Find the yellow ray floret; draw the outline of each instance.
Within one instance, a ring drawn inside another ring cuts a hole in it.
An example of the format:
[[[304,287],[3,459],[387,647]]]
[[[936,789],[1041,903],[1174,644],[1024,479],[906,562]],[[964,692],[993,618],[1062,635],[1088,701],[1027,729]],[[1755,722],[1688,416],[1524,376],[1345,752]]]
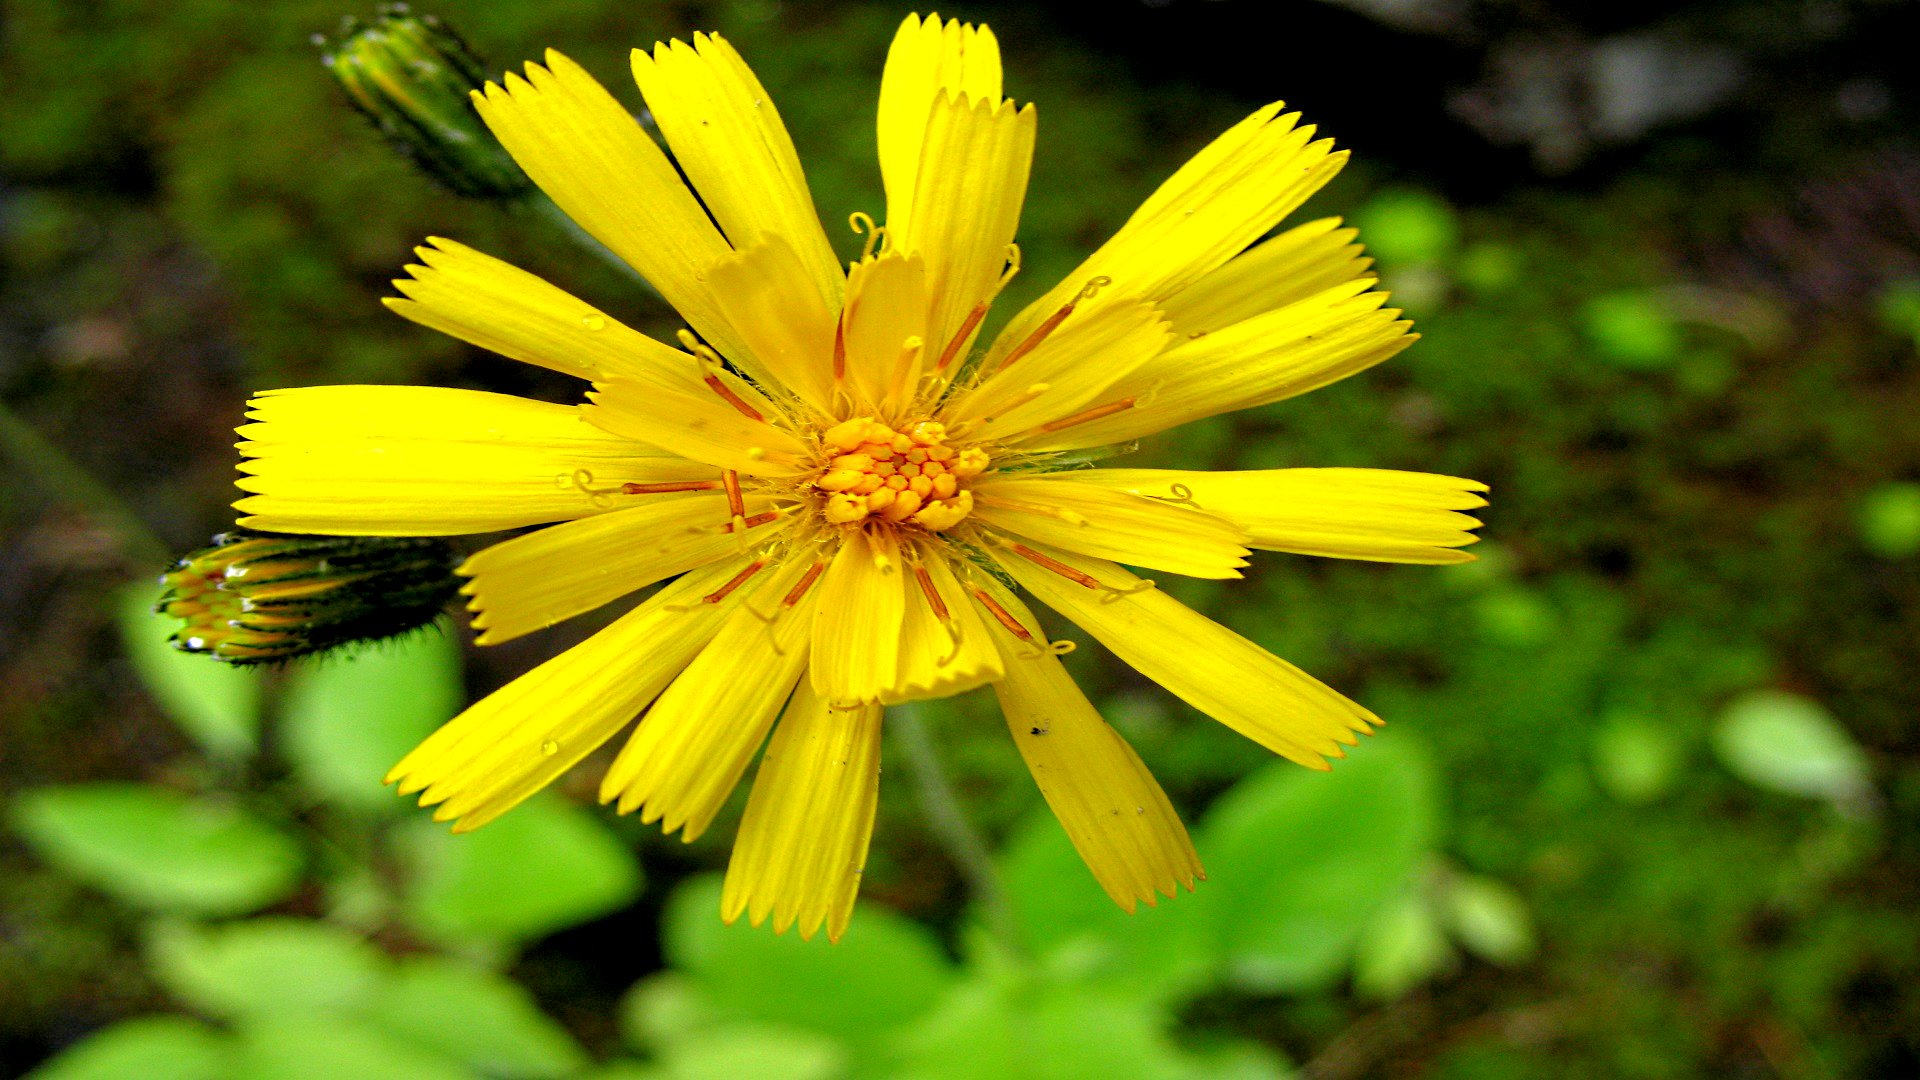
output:
[[[1017,475],[987,480],[975,486],[977,515],[982,521],[1010,533],[1086,555],[1203,578],[1239,578],[1246,563],[1245,531],[1232,520],[1185,505],[1100,485],[1079,483],[1079,472],[1057,477]]]
[[[997,41],[989,28],[931,16],[909,15],[899,28],[889,50],[881,83],[878,113],[878,143],[880,167],[888,201],[888,221],[907,228],[920,168],[930,112],[938,97],[964,95],[975,101],[998,103],[1002,96],[1002,70]]]
[[[771,915],[776,934],[798,924],[800,937],[810,939],[824,923],[830,940],[838,942],[847,928],[866,859],[877,802],[880,765],[881,709],[876,705],[833,707],[803,682],[794,694],[760,763],[728,867],[722,898],[722,916],[730,923],[745,913],[756,927]]]

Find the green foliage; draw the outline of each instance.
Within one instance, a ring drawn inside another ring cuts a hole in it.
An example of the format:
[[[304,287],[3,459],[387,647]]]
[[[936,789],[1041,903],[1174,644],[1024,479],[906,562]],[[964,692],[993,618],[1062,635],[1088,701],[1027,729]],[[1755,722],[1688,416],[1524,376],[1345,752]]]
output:
[[[536,797],[479,831],[453,835],[445,826],[423,820],[410,821],[397,838],[408,877],[403,909],[410,924],[428,937],[450,944],[514,944],[612,912],[630,902],[640,889],[641,873],[630,851],[591,814],[560,799]]]
[[[385,973],[386,959],[380,951],[349,932],[327,924],[291,918],[261,918],[206,928],[166,923],[156,929],[149,943],[149,958],[157,978],[177,1000],[205,1014],[227,1019],[286,1014],[297,1016],[353,1012],[366,1006]]]
[[[530,992],[510,979],[480,967],[436,956],[417,956],[400,960],[391,978],[380,988],[372,1002],[371,1017],[389,1033],[461,1061],[489,1076],[515,1080],[548,1080],[573,1074],[587,1063],[585,1052],[564,1029],[540,1011]]]
[[[1864,494],[1856,510],[1856,522],[1863,544],[1874,554],[1887,559],[1907,558],[1920,553],[1920,484],[1908,482],[1878,484]]]
[[[1685,749],[1674,733],[1672,724],[1663,724],[1630,710],[1614,710],[1593,734],[1592,754],[1595,776],[1608,794],[1624,803],[1642,805],[1657,800],[1669,792],[1678,779],[1685,762]]]
[[[1724,764],[1739,777],[1758,786],[1785,793],[1829,799],[1836,802],[1858,802],[1870,789],[1868,761],[1856,742],[1825,708],[1806,698],[1778,691],[1757,691],[1733,701],[1720,716],[1714,731],[1713,746]]]
[[[1390,1000],[1402,995],[1439,973],[1455,959],[1438,919],[1422,898],[1410,893],[1378,911],[1360,936],[1354,963],[1353,983],[1357,995],[1376,1000]]]
[[[1588,301],[1580,311],[1581,328],[1602,357],[1625,369],[1646,371],[1663,369],[1674,365],[1684,346],[1681,330],[1659,297],[1643,291],[1608,293]]]
[[[1454,874],[1449,877],[1440,895],[1441,915],[1455,939],[1471,953],[1492,963],[1504,966],[1518,965],[1532,959],[1537,949],[1536,929],[1526,901],[1515,889],[1495,879],[1478,875]]]
[[[1436,194],[1413,188],[1397,188],[1379,192],[1352,214],[1352,223],[1360,229],[1362,240],[1374,254],[1389,265],[1435,263],[1448,260],[1460,243],[1460,226],[1452,208]]]
[[[226,1080],[227,1043],[218,1032],[198,1021],[177,1016],[148,1016],[120,1022],[94,1033],[29,1074],[28,1080]]]
[[[406,805],[380,784],[380,778],[421,739],[458,712],[463,699],[458,646],[450,635],[436,629],[299,666],[292,673],[282,710],[280,733],[286,754],[307,788],[346,807],[363,812],[397,812]]]
[[[253,1018],[240,1026],[231,1080],[385,1080],[480,1080],[479,1074],[445,1056],[385,1034],[371,1026],[338,1018],[281,1014]]]
[[[259,673],[213,663],[171,647],[167,637],[179,627],[177,621],[153,612],[157,591],[150,584],[127,588],[120,608],[120,626],[129,656],[142,682],[172,718],[210,755],[226,759],[252,754],[258,743],[263,686]]]
[[[666,913],[664,936],[669,959],[686,977],[702,1011],[718,1018],[743,1020],[810,1030],[854,1042],[910,1023],[930,1009],[955,981],[954,971],[928,930],[877,905],[863,906],[839,945],[828,944],[823,935],[803,942],[794,931],[780,936],[742,922],[728,927],[719,920],[720,882],[712,877],[692,880],[675,893]]]
[[[51,862],[131,904],[157,910],[217,915],[249,912],[284,898],[298,885],[303,859],[300,849],[283,831],[235,806],[151,785],[103,783],[34,789],[20,797],[15,807],[16,828]]]
[[[1365,927],[1429,855],[1440,834],[1442,818],[1438,779],[1429,756],[1405,735],[1373,740],[1323,776],[1280,762],[1248,777],[1214,805],[1198,833],[1203,863],[1214,869],[1203,897],[1227,958],[1227,974],[1235,985],[1268,992],[1301,991],[1329,985],[1342,973]]]

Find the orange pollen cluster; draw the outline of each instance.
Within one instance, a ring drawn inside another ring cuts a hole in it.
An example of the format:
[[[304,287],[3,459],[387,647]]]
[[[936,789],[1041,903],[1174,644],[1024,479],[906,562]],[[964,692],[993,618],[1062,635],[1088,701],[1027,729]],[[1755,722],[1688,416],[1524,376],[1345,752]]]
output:
[[[933,533],[950,528],[971,512],[974,495],[965,489],[966,481],[986,471],[990,458],[978,448],[957,450],[947,445],[944,425],[931,420],[919,420],[900,431],[870,417],[857,417],[830,428],[820,436],[823,453],[831,455],[811,483],[826,496],[824,517],[837,524],[853,524],[873,520],[891,524],[913,524]]]

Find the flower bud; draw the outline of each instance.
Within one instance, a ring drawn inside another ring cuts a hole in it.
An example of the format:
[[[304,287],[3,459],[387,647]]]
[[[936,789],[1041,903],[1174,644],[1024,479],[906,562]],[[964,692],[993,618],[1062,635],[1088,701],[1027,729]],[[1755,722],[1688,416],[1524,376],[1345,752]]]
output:
[[[238,529],[215,536],[212,545],[185,556],[161,579],[166,590],[155,610],[185,623],[171,638],[174,647],[240,665],[282,661],[355,642],[389,638],[429,624],[437,618],[459,590],[458,557],[449,543],[437,538],[295,536]]]
[[[485,83],[484,68],[461,39],[434,17],[413,15],[404,3],[385,6],[370,24],[348,18],[336,43],[316,38],[323,47],[323,61],[357,107],[415,164],[455,193],[476,198],[506,200],[518,198],[530,190],[530,181],[481,120],[467,96]]]

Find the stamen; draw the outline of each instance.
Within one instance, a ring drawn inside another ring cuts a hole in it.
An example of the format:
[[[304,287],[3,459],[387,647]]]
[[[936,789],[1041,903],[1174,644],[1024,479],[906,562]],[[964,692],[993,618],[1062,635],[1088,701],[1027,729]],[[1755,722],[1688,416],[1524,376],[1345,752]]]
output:
[[[774,510],[749,517],[728,522],[723,526],[723,531],[731,533],[743,529],[750,529],[776,520],[780,515],[780,511]]]
[[[970,336],[983,320],[990,307],[990,301],[982,301],[973,308],[966,317],[958,330],[949,341],[936,363],[935,372],[943,372],[954,359]]]
[[[1020,271],[1022,267],[1022,252],[1020,246],[1016,243],[1009,243],[1006,248],[1005,257],[1006,266],[998,283],[998,288],[1003,289]]]
[[[721,481],[705,480],[699,481],[671,482],[646,484],[634,483],[623,484],[620,490],[622,494],[633,495],[716,490],[722,486]]]
[[[849,216],[849,226],[856,235],[865,235],[866,239],[862,254],[862,260],[872,257],[877,246],[887,232],[886,227],[876,225],[873,218],[863,211],[856,211]]]
[[[1046,648],[1048,652],[1055,656],[1064,656],[1073,653],[1077,648],[1077,643],[1068,638],[1049,642]]]
[[[929,573],[924,566],[915,566],[915,574],[922,590],[934,611],[937,618],[944,622],[950,619],[950,613],[932,581]]]
[[[1011,633],[1024,642],[1032,643],[1034,639],[1032,634],[1016,619],[1001,606],[983,589],[975,587],[972,591],[976,599],[989,610],[998,622]]]
[[[738,474],[736,470],[724,470],[722,478],[730,512],[736,521],[745,517],[745,505]]]
[[[783,601],[783,606],[791,608],[798,604],[810,588],[826,569],[827,562],[821,561],[813,564],[789,593]]]
[[[1034,429],[1036,433],[1048,433],[1100,419],[1126,410],[1135,406],[1137,398],[1127,397],[1111,403],[1093,408],[1063,419],[1052,421],[1038,426]]]
[[[703,380],[709,388],[738,411],[752,420],[764,422],[765,416],[742,398],[716,375],[710,373],[705,376]]]
[[[716,591],[703,597],[705,603],[717,603],[739,587],[768,564],[768,560],[762,558],[751,563]]]
[[[596,488],[592,486],[594,479],[592,471],[582,468],[574,471],[571,475],[559,478],[562,487],[571,486],[588,496],[591,504],[597,509],[606,509],[612,506],[612,495],[624,492],[624,486],[620,488]]]
[[[1101,275],[1091,279],[1075,297],[1050,316],[1026,339],[1008,353],[1001,363],[998,370],[1003,371],[1017,360],[1028,354],[1056,330],[1074,311],[1080,302],[1091,298],[1102,288],[1111,283],[1111,278]]]
[[[1099,590],[1104,587],[1098,580],[1063,563],[1021,544],[1015,543],[1010,546],[1014,552],[1043,567],[1076,582],[1089,589]]]

